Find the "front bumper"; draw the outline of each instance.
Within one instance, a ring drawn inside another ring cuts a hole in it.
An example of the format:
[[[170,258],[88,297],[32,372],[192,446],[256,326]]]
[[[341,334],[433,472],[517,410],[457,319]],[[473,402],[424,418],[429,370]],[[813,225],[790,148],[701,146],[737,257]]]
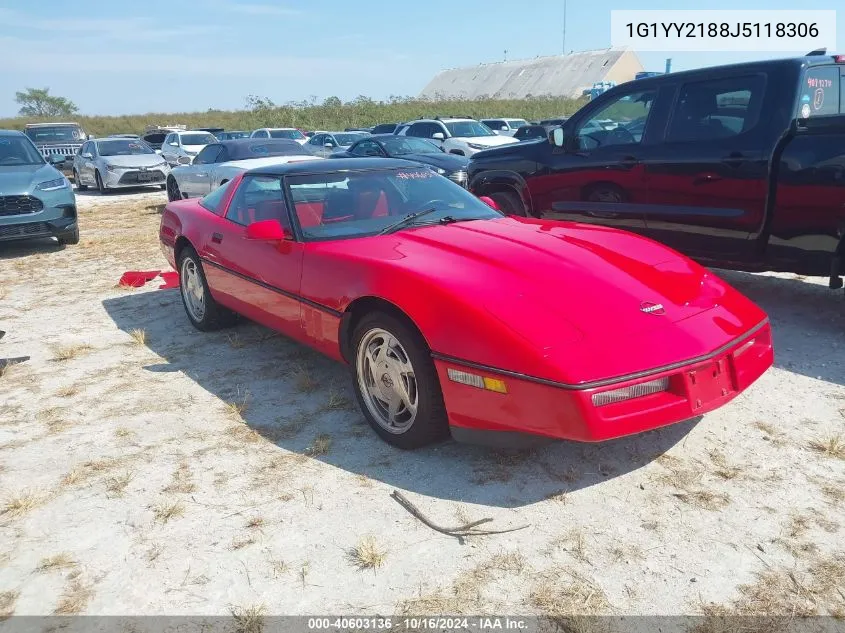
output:
[[[37,192],[37,196],[26,194],[0,197],[0,241],[4,241],[46,237],[58,237],[73,232],[77,227],[77,210],[73,191],[69,188],[48,192]]]
[[[120,188],[165,185],[167,176],[170,172],[169,168],[160,167],[146,170],[133,169],[129,169],[113,171],[107,171],[102,175],[105,186],[110,189]]]
[[[549,439],[597,442],[639,433],[698,417],[726,404],[758,379],[774,363],[770,325],[765,322],[749,334],[738,338],[727,348],[712,356],[634,379],[585,389],[554,385],[519,375],[497,374],[487,369],[478,369],[441,359],[435,360],[451,429],[456,439],[497,446],[512,446],[525,443],[518,440],[525,435]],[[668,379],[668,390],[602,405],[595,405],[593,395],[663,379]],[[503,394],[454,382],[447,377],[450,368],[500,379],[507,385],[507,393]]]

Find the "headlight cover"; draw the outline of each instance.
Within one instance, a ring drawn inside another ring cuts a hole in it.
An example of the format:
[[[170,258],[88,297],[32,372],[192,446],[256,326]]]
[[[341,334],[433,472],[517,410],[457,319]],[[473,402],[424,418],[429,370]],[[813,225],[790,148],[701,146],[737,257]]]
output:
[[[445,175],[447,172],[447,170],[437,167],[434,168],[434,169],[437,174],[441,175]]]
[[[108,163],[106,163],[106,169],[111,172],[115,172],[121,169],[125,168],[121,167]]]
[[[67,178],[63,177],[61,178],[43,182],[36,185],[35,190],[49,192],[69,188],[70,184]]]

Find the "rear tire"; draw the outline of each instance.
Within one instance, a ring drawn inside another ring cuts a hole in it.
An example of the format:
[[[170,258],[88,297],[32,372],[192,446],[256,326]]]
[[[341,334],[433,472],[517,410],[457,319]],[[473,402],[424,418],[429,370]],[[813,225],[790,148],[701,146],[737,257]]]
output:
[[[364,316],[354,330],[351,348],[355,354],[351,363],[355,394],[365,418],[382,440],[398,448],[409,450],[419,448],[449,437],[448,421],[438,376],[428,348],[423,338],[411,325],[389,314],[374,312]]]
[[[237,322],[238,314],[218,304],[211,295],[204,273],[200,258],[192,247],[186,245],[180,253],[178,263],[180,294],[189,320],[194,327],[202,331],[212,331],[231,326]]]
[[[509,191],[498,191],[489,194],[490,198],[495,201],[501,211],[507,215],[522,216],[527,216],[526,210],[520,198],[515,192]]]
[[[73,172],[74,183],[75,182],[77,190],[84,191],[88,189],[88,185],[82,185],[80,177],[75,169]]]

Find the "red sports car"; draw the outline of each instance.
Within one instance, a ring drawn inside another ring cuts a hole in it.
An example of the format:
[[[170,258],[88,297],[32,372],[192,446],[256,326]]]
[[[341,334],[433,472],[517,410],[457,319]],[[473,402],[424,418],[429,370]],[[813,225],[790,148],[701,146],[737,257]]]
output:
[[[189,321],[202,331],[225,327],[244,315],[350,365],[359,405],[370,424],[385,441],[402,448],[416,448],[447,436],[478,443],[515,446],[527,439],[546,438],[597,441],[631,434],[696,417],[725,404],[759,378],[773,362],[772,338],[766,313],[703,267],[656,242],[612,228],[505,216],[430,168],[399,160],[358,158],[276,165],[247,172],[203,198],[168,203],[161,220],[160,239],[166,258],[179,271],[181,293]]]

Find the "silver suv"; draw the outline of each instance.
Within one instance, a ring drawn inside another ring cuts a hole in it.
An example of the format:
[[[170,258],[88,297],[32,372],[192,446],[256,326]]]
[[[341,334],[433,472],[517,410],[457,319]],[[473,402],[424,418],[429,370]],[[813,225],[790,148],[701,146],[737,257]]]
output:
[[[471,156],[479,151],[503,145],[520,142],[509,136],[501,136],[496,134],[486,126],[474,119],[463,117],[439,117],[432,119],[421,119],[405,123],[395,134],[425,138],[439,145],[448,153],[466,156]]]

